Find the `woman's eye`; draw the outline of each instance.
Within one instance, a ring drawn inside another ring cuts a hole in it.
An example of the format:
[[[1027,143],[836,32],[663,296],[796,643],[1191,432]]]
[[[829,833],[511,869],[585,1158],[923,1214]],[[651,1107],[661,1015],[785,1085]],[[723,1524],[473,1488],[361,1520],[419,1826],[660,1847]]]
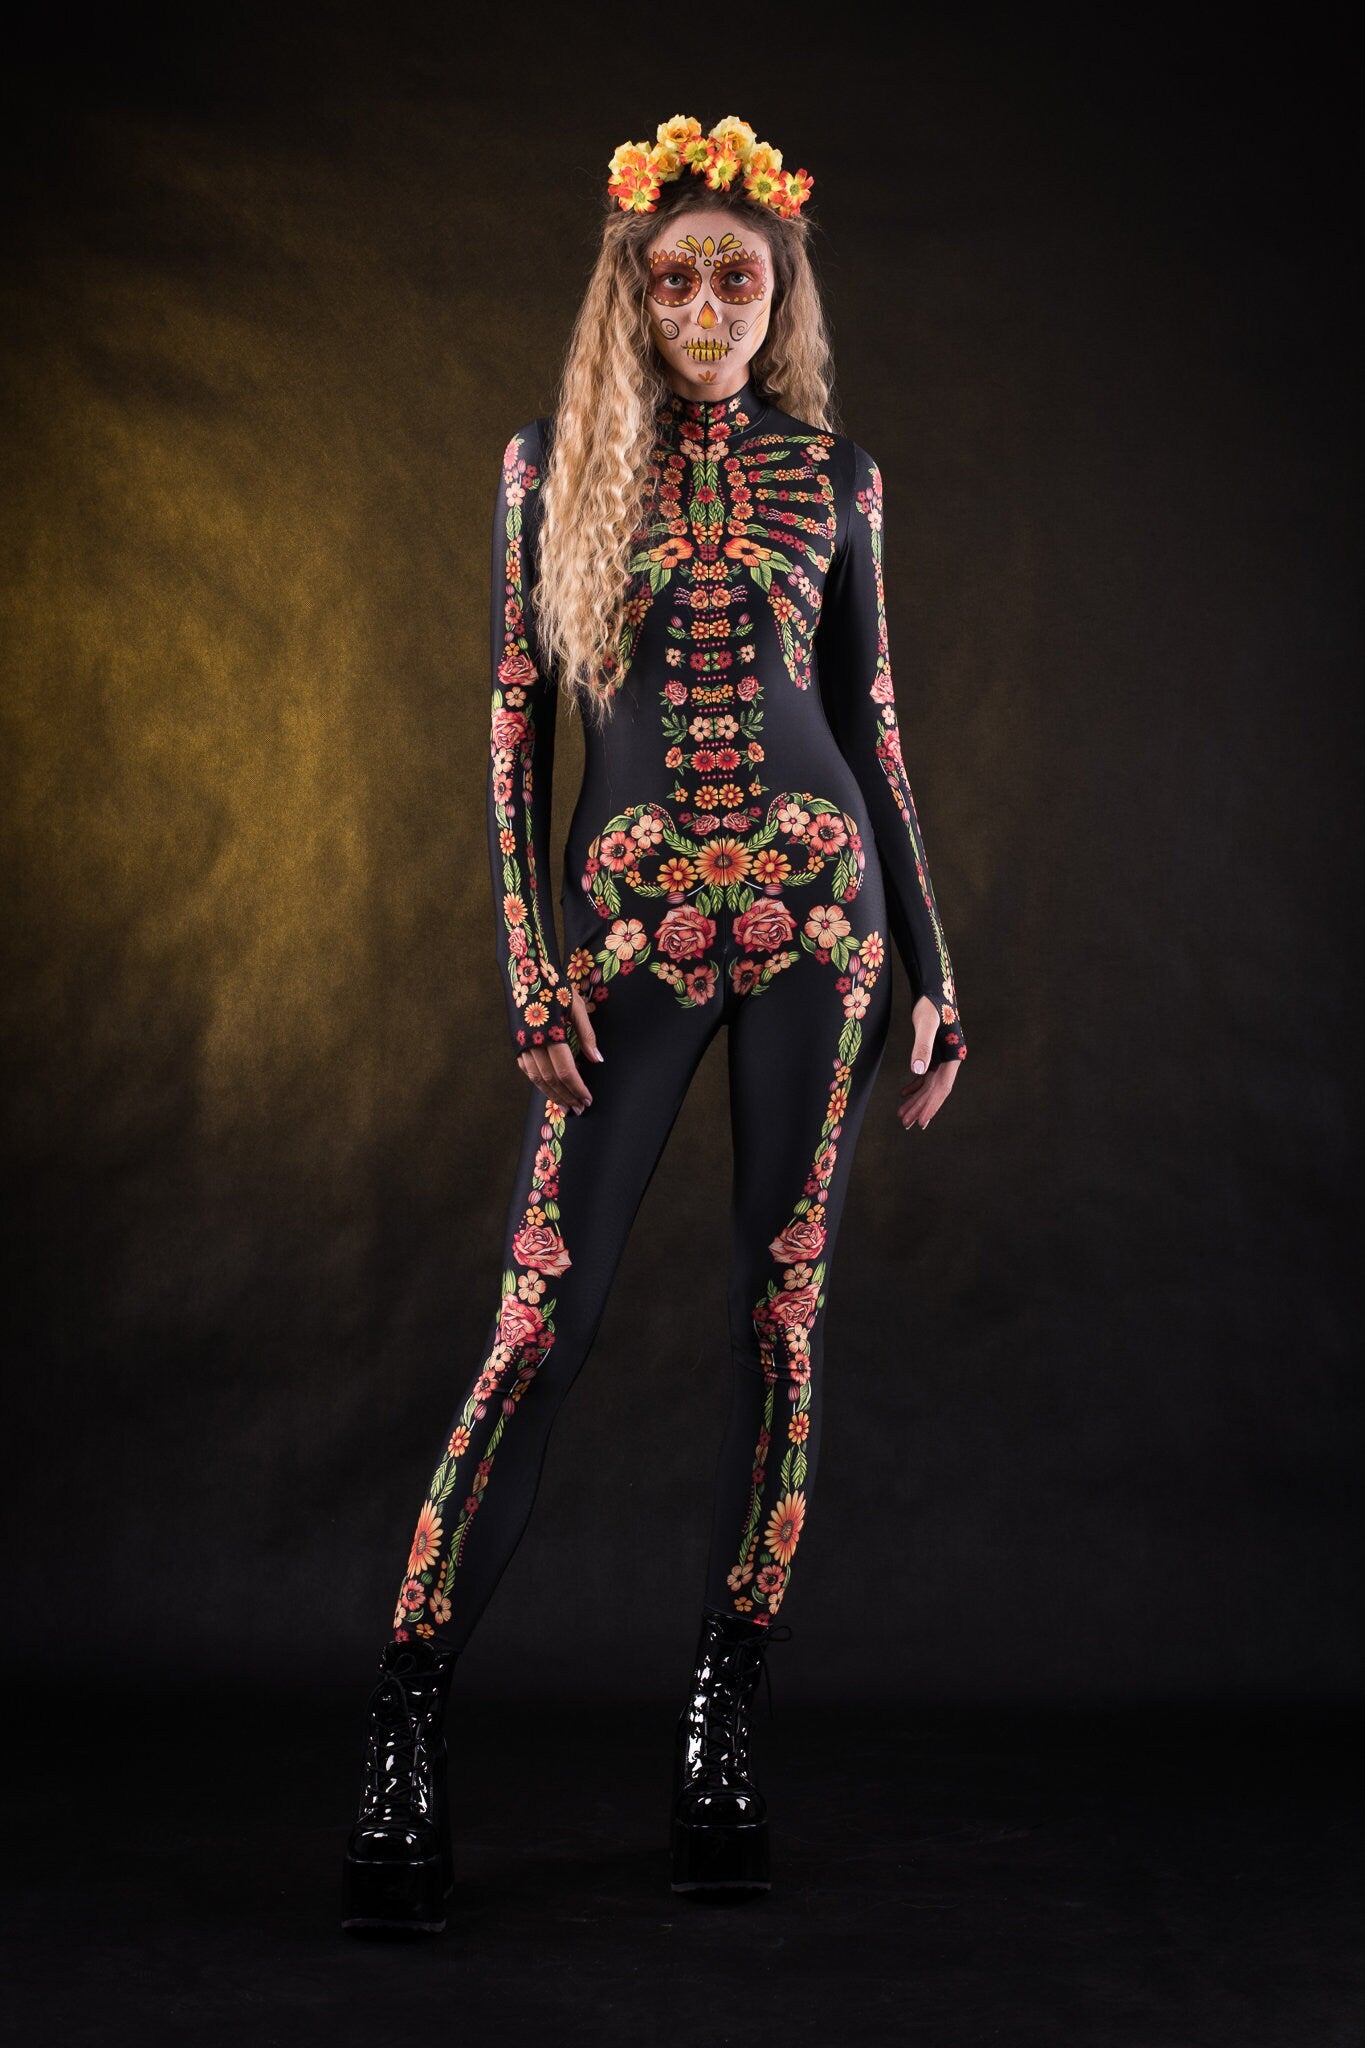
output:
[[[648,291],[658,302],[673,305],[684,305],[692,299],[700,288],[700,277],[691,269],[675,263],[667,268],[659,267],[651,270]]]
[[[725,281],[729,287],[746,284],[752,281],[752,273],[741,269],[725,273]]]

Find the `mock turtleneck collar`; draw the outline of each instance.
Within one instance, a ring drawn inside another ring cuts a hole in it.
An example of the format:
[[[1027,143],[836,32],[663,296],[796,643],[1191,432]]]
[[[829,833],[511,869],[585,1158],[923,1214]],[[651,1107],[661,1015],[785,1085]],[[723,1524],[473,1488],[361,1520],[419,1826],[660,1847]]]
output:
[[[679,427],[691,426],[705,434],[716,429],[729,430],[741,424],[753,424],[767,408],[749,378],[738,391],[727,397],[714,400],[685,398],[670,389],[660,409],[661,417]]]

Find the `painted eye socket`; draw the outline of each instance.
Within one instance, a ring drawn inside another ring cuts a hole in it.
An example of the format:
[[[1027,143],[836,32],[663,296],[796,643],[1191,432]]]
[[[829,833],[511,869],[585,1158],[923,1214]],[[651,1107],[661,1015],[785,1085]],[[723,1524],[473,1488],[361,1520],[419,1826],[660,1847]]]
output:
[[[755,261],[732,264],[720,267],[712,274],[711,285],[716,298],[727,304],[749,303],[764,296],[767,289],[765,272],[760,262]]]
[[[661,305],[684,306],[697,295],[701,285],[701,275],[690,261],[675,261],[659,261],[652,266],[647,295]]]

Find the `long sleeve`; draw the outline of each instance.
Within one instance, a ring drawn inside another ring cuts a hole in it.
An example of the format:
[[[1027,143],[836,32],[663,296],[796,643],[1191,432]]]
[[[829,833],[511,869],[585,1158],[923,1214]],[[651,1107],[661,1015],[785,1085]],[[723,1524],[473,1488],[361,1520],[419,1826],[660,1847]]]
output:
[[[538,420],[511,437],[504,454],[493,525],[491,644],[492,689],[487,813],[496,943],[513,1046],[517,1052],[566,1038],[570,989],[563,976],[553,912],[549,842],[558,688],[542,661],[531,606],[545,454],[545,423]]]
[[[953,970],[935,898],[905,762],[890,665],[883,573],[883,512],[881,475],[875,461],[852,442],[853,471],[843,528],[826,581],[814,644],[822,698],[834,735],[864,794],[885,879],[890,925],[915,998],[928,995],[941,1013],[930,1065],[966,1057],[967,1047],[958,1012]]]

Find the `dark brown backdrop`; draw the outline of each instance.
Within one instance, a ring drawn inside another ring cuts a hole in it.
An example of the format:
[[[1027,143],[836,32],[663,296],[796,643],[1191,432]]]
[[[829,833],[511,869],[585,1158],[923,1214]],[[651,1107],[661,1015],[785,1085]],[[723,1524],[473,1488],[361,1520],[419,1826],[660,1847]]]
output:
[[[934,1128],[905,1137],[892,1112],[908,1058],[908,992],[898,966],[895,1037],[864,1135],[831,1295],[825,1450],[791,1606],[793,1689],[934,1697],[1342,1696],[1361,1687],[1358,1216],[1345,1201],[1357,1092],[1346,1043],[1357,809],[1350,561],[1357,353],[1349,346],[1340,50],[1303,15],[1293,45],[1191,45],[1189,29],[921,24],[892,42],[836,11],[517,15],[474,35],[448,11],[129,10],[77,47],[58,30],[12,82],[5,132],[16,221],[6,273],[9,659],[5,687],[11,1343],[6,1460],[13,1634],[50,1628],[73,1665],[255,1676],[283,1658],[357,1684],[382,1640],[420,1494],[495,1298],[503,1212],[527,1088],[505,1050],[483,842],[488,522],[499,454],[510,431],[546,408],[591,253],[606,156],[672,112],[740,113],[812,172],[846,425],[886,474],[892,650],[912,775],[957,969],[972,1056]],[[641,1214],[597,1348],[559,1421],[532,1527],[470,1651],[470,1684],[648,1687],[690,1654],[724,1400],[724,1069],[710,1058]],[[561,831],[576,787],[577,733],[558,777]]]

